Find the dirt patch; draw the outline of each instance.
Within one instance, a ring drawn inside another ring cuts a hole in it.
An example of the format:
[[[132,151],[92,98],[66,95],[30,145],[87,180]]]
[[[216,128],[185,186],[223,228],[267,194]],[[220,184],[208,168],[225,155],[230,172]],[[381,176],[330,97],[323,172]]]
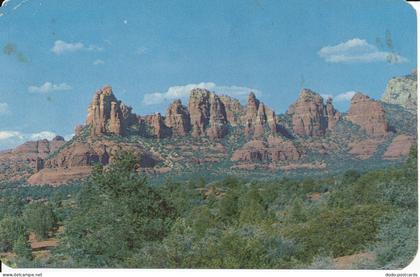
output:
[[[374,261],[377,257],[373,254],[375,253],[367,252],[361,252],[363,253],[359,253],[351,255],[339,257],[335,259],[334,260],[337,269],[351,269],[354,264],[366,261]]]

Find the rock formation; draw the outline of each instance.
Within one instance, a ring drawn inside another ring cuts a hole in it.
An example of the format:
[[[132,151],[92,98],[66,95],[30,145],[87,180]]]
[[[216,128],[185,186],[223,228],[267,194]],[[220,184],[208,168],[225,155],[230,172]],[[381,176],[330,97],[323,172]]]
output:
[[[392,160],[395,159],[399,159],[405,156],[408,156],[411,146],[415,144],[416,143],[416,139],[410,136],[403,134],[395,137],[392,142],[388,147],[383,156],[384,159]]]
[[[304,136],[321,136],[325,135],[327,129],[333,130],[337,121],[339,120],[340,114],[334,109],[331,98],[327,100],[326,104],[324,104],[323,98],[318,94],[308,89],[303,89],[300,94],[298,100],[290,106],[287,112],[292,118],[293,130],[297,135]]]
[[[229,124],[234,127],[242,125],[242,118],[244,114],[244,110],[240,103],[237,99],[232,98],[224,95],[219,97],[222,102],[224,105],[226,113],[226,117]]]
[[[225,136],[227,132],[226,123],[227,125],[226,111],[223,103],[217,95],[204,89],[192,89],[189,101],[189,108],[188,108],[190,115],[192,130],[192,136],[197,137],[206,135],[213,139],[217,138],[221,138]]]
[[[346,120],[350,121],[355,124],[359,125],[369,136],[378,137],[385,136],[388,131],[388,124],[386,118],[385,111],[381,103],[372,99],[367,96],[360,93],[356,93],[353,97],[351,101],[351,105],[347,115]]]
[[[131,124],[135,124],[135,116],[131,112],[131,108],[118,101],[114,95],[110,86],[106,86],[98,91],[96,93],[91,104],[88,109],[88,115],[86,123],[91,126],[91,135],[94,136],[115,134],[113,135],[126,135]]]
[[[418,112],[417,111],[417,70],[414,70],[412,74],[404,76],[396,77],[390,79],[388,83],[385,91],[381,99],[382,101],[390,104],[394,104],[399,105],[405,108],[414,113]]]
[[[259,140],[258,139],[252,140],[247,143],[241,148],[235,151],[232,156],[231,161],[248,161],[255,162],[268,161],[272,162],[287,161],[298,160],[301,156],[299,152],[293,142],[288,140],[284,140],[278,137],[273,136],[269,136],[267,141]]]
[[[149,115],[144,117],[145,121],[149,126],[151,128],[152,136],[158,138],[163,138],[170,137],[172,133],[170,128],[167,127],[165,123],[165,119],[162,117],[160,113],[157,113],[153,115]]]
[[[188,109],[184,106],[182,104],[180,100],[175,100],[168,108],[166,114],[165,122],[166,126],[170,128],[173,136],[184,136],[188,135],[191,130],[190,115]]]
[[[211,169],[226,173],[226,170],[251,170],[256,168],[277,171],[301,169],[323,169],[335,162],[342,164],[333,167],[343,166],[343,161],[349,158],[349,154],[358,159],[380,158],[384,145],[395,135],[387,136],[388,126],[385,114],[391,121],[396,136],[383,155],[381,159],[391,159],[399,161],[401,157],[408,155],[408,149],[415,141],[416,125],[407,119],[407,115],[414,118],[414,115],[396,106],[385,105],[386,112],[381,103],[359,93],[353,97],[351,107],[345,121],[335,109],[331,99],[324,100],[319,94],[306,89],[302,90],[297,101],[289,109],[286,116],[276,116],[275,112],[256,98],[255,94],[250,93],[246,105],[242,106],[239,101],[227,96],[219,96],[204,89],[192,89],[187,108],[178,100],[173,101],[166,111],[166,116],[156,113],[151,115],[139,116],[133,113],[131,108],[117,100],[109,86],[98,91],[89,107],[86,124],[75,128],[75,138],[66,143],[63,138],[58,136],[51,141],[43,140],[25,143],[13,150],[0,152],[0,180],[18,180],[22,178],[32,184],[49,183],[56,184],[86,177],[90,174],[92,165],[101,164],[106,167],[113,163],[113,158],[123,152],[130,152],[138,158],[139,170],[148,174],[158,174],[171,171],[181,173],[185,170],[194,170],[195,166],[205,167],[211,163],[216,165]],[[369,136],[362,132],[356,131],[350,122],[359,125]],[[226,162],[230,159],[232,165],[226,167]],[[327,132],[331,132],[328,137],[323,137]],[[182,139],[171,139],[175,137],[182,137]],[[341,119],[342,123],[336,127]]]
[[[337,111],[335,109],[332,103],[332,98],[328,98],[326,102],[325,109],[326,114],[327,118],[328,129],[332,131],[335,127],[340,118],[340,113]]]
[[[253,92],[251,92],[248,97],[248,100],[243,121],[245,125],[245,134],[249,136],[260,137],[264,136],[266,127],[273,133],[277,133],[277,121],[275,113],[258,100]]]
[[[43,159],[56,150],[62,146],[65,142],[64,138],[60,136],[56,136],[53,140],[49,141],[46,139],[35,141],[29,141],[17,147],[12,153],[17,154],[27,157],[29,159],[36,159],[37,157]]]
[[[353,155],[356,158],[361,160],[365,160],[371,158],[375,153],[378,147],[383,141],[380,139],[372,139],[368,138],[370,139],[366,139],[353,142],[349,144],[349,154]]]

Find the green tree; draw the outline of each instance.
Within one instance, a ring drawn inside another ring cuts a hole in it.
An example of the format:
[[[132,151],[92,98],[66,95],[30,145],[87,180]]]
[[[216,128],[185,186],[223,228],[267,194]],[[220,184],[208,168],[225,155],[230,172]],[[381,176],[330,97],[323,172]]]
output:
[[[303,202],[300,198],[295,198],[294,201],[293,201],[288,213],[288,219],[290,222],[297,223],[301,223],[306,221],[308,216],[308,215]]]
[[[36,203],[29,204],[26,208],[23,213],[23,218],[28,230],[33,231],[36,235],[38,239],[43,239],[47,238],[50,231],[57,227],[57,220],[53,211],[53,206],[49,203],[34,202]]]
[[[241,224],[253,224],[259,222],[265,218],[266,213],[265,208],[263,204],[263,201],[256,187],[252,187],[244,196],[240,198],[239,203],[240,201],[240,207],[241,211],[240,213],[239,220]]]
[[[13,248],[13,252],[20,258],[31,260],[32,258],[32,254],[31,247],[28,241],[26,236],[22,236],[22,234],[15,242]]]
[[[64,252],[75,260],[78,266],[120,266],[134,253],[148,242],[161,241],[169,231],[176,212],[166,199],[160,195],[156,189],[148,185],[146,178],[137,172],[138,159],[131,153],[123,153],[115,158],[110,168],[105,169],[98,167],[94,170],[93,174],[78,196],[77,205],[73,218],[65,223],[64,244]]]
[[[204,235],[207,230],[215,225],[215,219],[214,217],[207,206],[197,207],[193,212],[193,219],[192,228],[197,236],[200,237],[204,236]]]
[[[18,218],[12,217],[4,217],[0,222],[0,251],[5,252],[12,250],[15,243],[20,237],[27,236],[26,228],[22,221]]]
[[[237,221],[239,215],[239,211],[238,202],[239,197],[236,191],[228,191],[220,201],[219,204],[219,216],[222,221],[227,223],[231,223]]]

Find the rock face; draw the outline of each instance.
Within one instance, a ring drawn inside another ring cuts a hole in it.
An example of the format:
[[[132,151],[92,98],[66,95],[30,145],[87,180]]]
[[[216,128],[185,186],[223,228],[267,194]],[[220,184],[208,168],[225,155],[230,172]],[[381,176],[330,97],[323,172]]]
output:
[[[327,129],[333,130],[337,121],[339,120],[340,114],[333,108],[332,99],[328,99],[325,105],[323,99],[319,94],[307,89],[303,89],[298,99],[294,104],[290,106],[287,112],[292,118],[293,130],[297,135],[304,136],[321,136],[325,135]]]
[[[390,104],[394,104],[399,105],[409,110],[410,112],[417,113],[417,70],[414,70],[412,74],[404,76],[396,77],[390,79],[388,83],[385,91],[381,99],[382,101]]]
[[[92,144],[86,143],[75,143],[65,149],[53,157],[50,158],[45,161],[45,168],[68,168],[86,166],[91,166],[98,163],[106,165],[112,162],[113,157],[114,157],[123,151],[127,151],[132,153],[139,158],[139,163],[141,167],[150,167],[156,165],[159,161],[156,157],[144,150],[139,146],[126,143],[118,143],[111,141],[106,140],[102,141],[98,141]]]
[[[65,142],[64,138],[60,136],[56,136],[53,140],[49,141],[46,139],[36,141],[32,141],[26,142],[16,148],[13,152],[14,154],[18,154],[26,157],[30,159],[34,159],[39,158],[43,159],[51,153],[60,148]]]
[[[65,143],[64,137],[56,136],[53,140],[49,141],[45,139],[36,141],[29,141],[17,147],[13,150],[3,151],[0,152],[0,179],[9,180],[18,180],[30,173],[34,171],[37,172],[43,169],[45,165],[45,159],[53,153],[59,150]]]
[[[211,138],[221,138],[226,135],[227,131],[226,124],[227,124],[226,111],[223,103],[218,96],[204,89],[192,89],[189,101],[189,111],[191,120],[192,132],[192,136],[196,137],[208,135]]]
[[[251,92],[248,97],[248,100],[243,121],[245,125],[245,134],[249,136],[258,137],[264,136],[267,127],[272,133],[277,133],[277,121],[275,113],[256,98],[255,94]]]
[[[114,134],[115,135],[126,135],[130,126],[136,122],[136,116],[131,113],[131,108],[123,104],[115,98],[115,97],[110,86],[106,86],[98,91],[96,93],[91,104],[88,109],[88,116],[86,122],[87,124],[91,125],[91,135],[94,136]]]
[[[184,136],[188,135],[191,130],[190,115],[188,109],[182,105],[181,100],[175,100],[168,108],[166,113],[165,124],[172,130],[171,132],[173,136]]]
[[[232,156],[231,161],[249,161],[253,162],[257,161],[259,162],[263,161],[267,162],[268,161],[273,162],[298,160],[301,156],[295,145],[290,141],[284,140],[278,137],[269,136],[267,141],[259,140],[255,139],[245,144],[242,148],[235,151]]]
[[[87,177],[92,173],[92,168],[84,166],[85,167],[75,167],[71,169],[61,168],[56,168],[52,169],[48,168],[43,169],[30,177],[27,181],[29,185],[41,185],[45,184],[52,185],[57,185],[66,183],[75,180],[79,180]]]
[[[162,117],[160,113],[155,113],[157,114],[145,116],[144,119],[148,126],[150,127],[151,131],[153,137],[158,138],[163,138],[170,137],[172,133],[171,129],[166,126],[164,118]]]
[[[369,136],[378,137],[385,136],[388,131],[388,124],[386,118],[385,111],[381,103],[372,99],[367,96],[360,93],[356,93],[351,100],[351,104],[346,120],[350,121],[355,124],[359,125]]]
[[[244,110],[239,101],[228,96],[220,96],[220,99],[223,103],[225,107],[226,115],[227,120],[230,125],[234,127],[241,125],[242,125],[242,118],[244,114]]]
[[[350,147],[349,154],[353,155],[356,158],[361,160],[365,160],[370,158],[376,151],[378,147],[382,142],[381,140],[375,139],[367,139],[363,140],[350,143],[349,146]]]
[[[325,108],[327,119],[328,125],[328,129],[332,131],[335,127],[340,118],[340,113],[337,111],[335,109],[332,102],[332,98],[328,98],[326,102]]]
[[[392,142],[388,147],[386,151],[383,156],[384,159],[392,160],[395,159],[399,159],[403,157],[408,156],[411,146],[415,144],[416,142],[415,138],[412,137],[407,135],[402,134],[395,137]]]

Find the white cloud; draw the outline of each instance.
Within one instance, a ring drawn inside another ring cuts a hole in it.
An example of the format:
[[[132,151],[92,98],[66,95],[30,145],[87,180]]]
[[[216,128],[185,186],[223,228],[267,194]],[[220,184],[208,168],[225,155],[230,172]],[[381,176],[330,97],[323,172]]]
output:
[[[61,40],[56,40],[58,41],[55,41],[54,45],[51,50],[53,52],[58,55],[63,53],[66,52],[72,52],[76,51],[81,50],[84,48],[84,44],[80,42],[74,43],[68,43]]]
[[[319,94],[325,99],[332,98],[334,102],[347,102],[351,100],[352,98],[357,92],[353,91],[346,91],[348,92],[341,93],[337,95],[327,94]]]
[[[320,94],[322,98],[323,96],[323,99],[334,98],[334,96],[330,94],[321,94]]]
[[[9,107],[10,106],[6,103],[0,103],[0,115],[4,114],[8,114],[10,112]]]
[[[261,91],[250,88],[239,86],[218,86],[212,82],[202,82],[197,84],[189,84],[181,86],[176,86],[170,87],[167,91],[162,93],[158,92],[148,94],[144,95],[143,101],[142,101],[144,105],[152,105],[159,104],[176,99],[183,98],[187,98],[190,94],[191,90],[195,88],[208,89],[206,90],[214,91],[220,95],[227,95],[238,98],[242,98],[248,95],[252,90],[255,94],[260,95]]]
[[[101,51],[104,49],[103,48],[93,45],[86,46],[82,43],[80,42],[70,43],[60,40],[58,40],[54,42],[54,46],[50,50],[57,55],[59,55],[66,52],[74,52],[82,50],[91,51]]]
[[[363,39],[356,38],[331,46],[326,46],[320,49],[319,53],[317,54],[327,62],[332,63],[345,63],[358,62],[362,63],[379,62],[387,62],[397,64],[409,61],[404,57],[392,52],[381,51],[375,46],[369,43]]]
[[[94,65],[101,65],[105,64],[105,61],[101,60],[102,59],[98,59],[94,61],[93,64]]]
[[[45,139],[52,140],[55,136],[56,138],[57,134],[53,132],[49,131],[42,131],[42,132],[30,134],[28,137],[31,139],[29,140],[40,140]]]
[[[22,140],[23,138],[23,134],[17,131],[0,131],[0,141],[2,140],[15,139]]]
[[[56,84],[49,82],[45,82],[45,83],[39,86],[30,86],[28,87],[28,91],[32,93],[40,93],[44,94],[59,91],[65,91],[70,90],[73,88],[71,86],[65,83],[57,84]]]
[[[349,92],[345,92],[338,95],[334,97],[334,100],[337,102],[343,102],[350,101],[352,98],[356,93],[355,91],[347,91]]]

